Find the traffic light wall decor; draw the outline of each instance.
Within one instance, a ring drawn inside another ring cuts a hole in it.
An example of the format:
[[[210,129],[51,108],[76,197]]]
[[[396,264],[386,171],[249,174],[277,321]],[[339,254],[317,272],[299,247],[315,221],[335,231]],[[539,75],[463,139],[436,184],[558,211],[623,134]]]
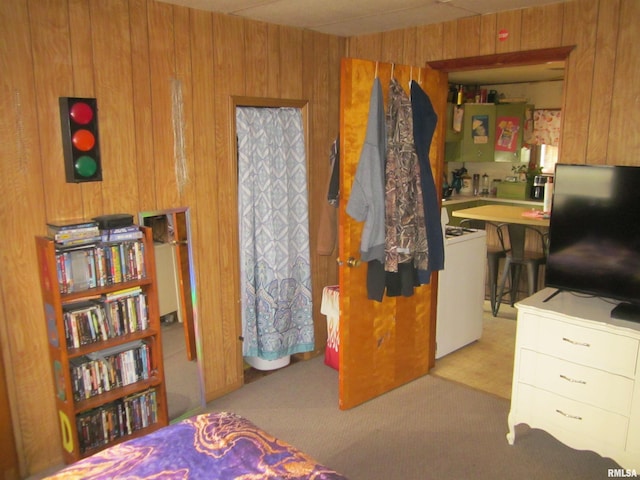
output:
[[[59,97],[63,149],[64,153],[66,181],[70,183],[92,182],[102,180],[98,127],[97,108],[96,98]]]

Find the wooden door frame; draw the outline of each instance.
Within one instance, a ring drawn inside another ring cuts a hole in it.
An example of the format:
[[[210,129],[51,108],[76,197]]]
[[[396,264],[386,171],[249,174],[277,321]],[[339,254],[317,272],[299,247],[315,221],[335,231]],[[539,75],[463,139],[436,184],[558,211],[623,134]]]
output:
[[[575,45],[559,47],[531,50],[489,55],[457,58],[452,59],[426,62],[429,67],[446,73],[462,71],[477,70],[492,68],[508,67],[540,64],[558,61],[566,61],[569,55],[575,47]]]

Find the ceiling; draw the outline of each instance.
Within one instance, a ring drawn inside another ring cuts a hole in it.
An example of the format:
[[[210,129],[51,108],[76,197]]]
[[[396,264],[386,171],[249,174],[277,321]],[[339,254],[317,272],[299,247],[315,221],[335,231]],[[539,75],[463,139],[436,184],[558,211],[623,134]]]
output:
[[[203,10],[218,12],[270,23],[312,30],[327,34],[346,37],[370,34],[422,25],[446,22],[467,17],[562,2],[568,0],[158,0],[163,2]],[[562,79],[564,66],[560,63],[552,65],[515,67],[511,69],[489,70],[483,71],[480,79],[478,71],[449,73],[450,81],[457,83],[472,83],[491,84]]]
[[[218,12],[270,23],[297,27],[339,36],[348,37],[381,32],[416,26],[450,21],[466,17],[555,3],[561,3],[568,0],[159,0],[168,3],[181,5],[196,9]]]

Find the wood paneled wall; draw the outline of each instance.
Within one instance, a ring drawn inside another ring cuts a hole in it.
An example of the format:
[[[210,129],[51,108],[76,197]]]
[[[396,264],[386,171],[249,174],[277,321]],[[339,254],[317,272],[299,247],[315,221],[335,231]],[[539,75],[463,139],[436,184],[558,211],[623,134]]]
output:
[[[309,100],[311,243],[315,245],[321,203],[325,196],[329,146],[338,132],[339,60],[344,56],[418,65],[428,61],[569,45],[576,45],[567,63],[561,160],[570,163],[639,165],[638,104],[640,2],[636,0],[579,0],[346,39],[169,5],[151,0],[3,0],[0,4],[0,203],[0,258],[0,339],[22,474],[33,474],[60,462],[58,433],[33,237],[45,233],[45,222],[51,220],[187,206],[191,208],[203,366],[208,400],[240,386],[242,380],[238,355],[237,230],[235,196],[235,162],[232,155],[230,95],[304,99]],[[57,102],[58,96],[86,96],[98,98],[104,182],[79,185],[65,184]],[[319,313],[321,286],[337,282],[335,257],[312,257],[316,326],[320,345],[326,333],[324,318]],[[175,174],[171,97],[175,91],[182,93],[187,179],[183,184]],[[498,41],[498,32],[508,30],[508,40]]]
[[[1,268],[0,335],[14,427],[24,476],[61,463],[58,425],[54,404],[45,325],[37,275],[34,236],[46,233],[46,221],[120,212],[130,213],[182,206],[191,207],[202,361],[208,400],[243,385],[239,335],[236,170],[233,154],[231,95],[308,100],[311,246],[315,247],[321,206],[326,198],[330,146],[338,133],[340,60],[346,52],[346,39],[175,6],[150,0],[5,0],[0,3],[0,65],[3,73],[0,82],[0,179],[2,190]],[[65,184],[58,107],[58,96],[97,97],[104,181],[97,183]],[[314,299],[318,352],[326,341],[326,322],[319,312],[322,286],[337,283],[336,258],[312,255]],[[186,180],[176,175],[172,95],[181,94]]]
[[[640,165],[640,137],[637,127],[640,123],[640,93],[637,80],[640,76],[640,62],[636,61],[640,53],[640,3],[636,0],[576,0],[568,2],[467,18],[455,21],[350,38],[348,42],[348,54],[352,57],[406,64],[422,64],[423,62],[575,45],[566,65],[566,74],[560,161],[570,163]],[[498,34],[504,30],[509,34],[506,40],[500,40]]]

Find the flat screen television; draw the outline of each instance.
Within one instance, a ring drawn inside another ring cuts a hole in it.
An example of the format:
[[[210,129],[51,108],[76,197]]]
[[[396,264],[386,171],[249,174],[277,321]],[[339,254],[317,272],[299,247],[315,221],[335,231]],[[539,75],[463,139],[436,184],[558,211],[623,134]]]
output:
[[[545,275],[546,286],[620,301],[619,305],[613,308],[611,317],[640,322],[640,167],[624,166],[602,166],[557,164],[554,177],[554,189],[549,230],[549,249]]]

